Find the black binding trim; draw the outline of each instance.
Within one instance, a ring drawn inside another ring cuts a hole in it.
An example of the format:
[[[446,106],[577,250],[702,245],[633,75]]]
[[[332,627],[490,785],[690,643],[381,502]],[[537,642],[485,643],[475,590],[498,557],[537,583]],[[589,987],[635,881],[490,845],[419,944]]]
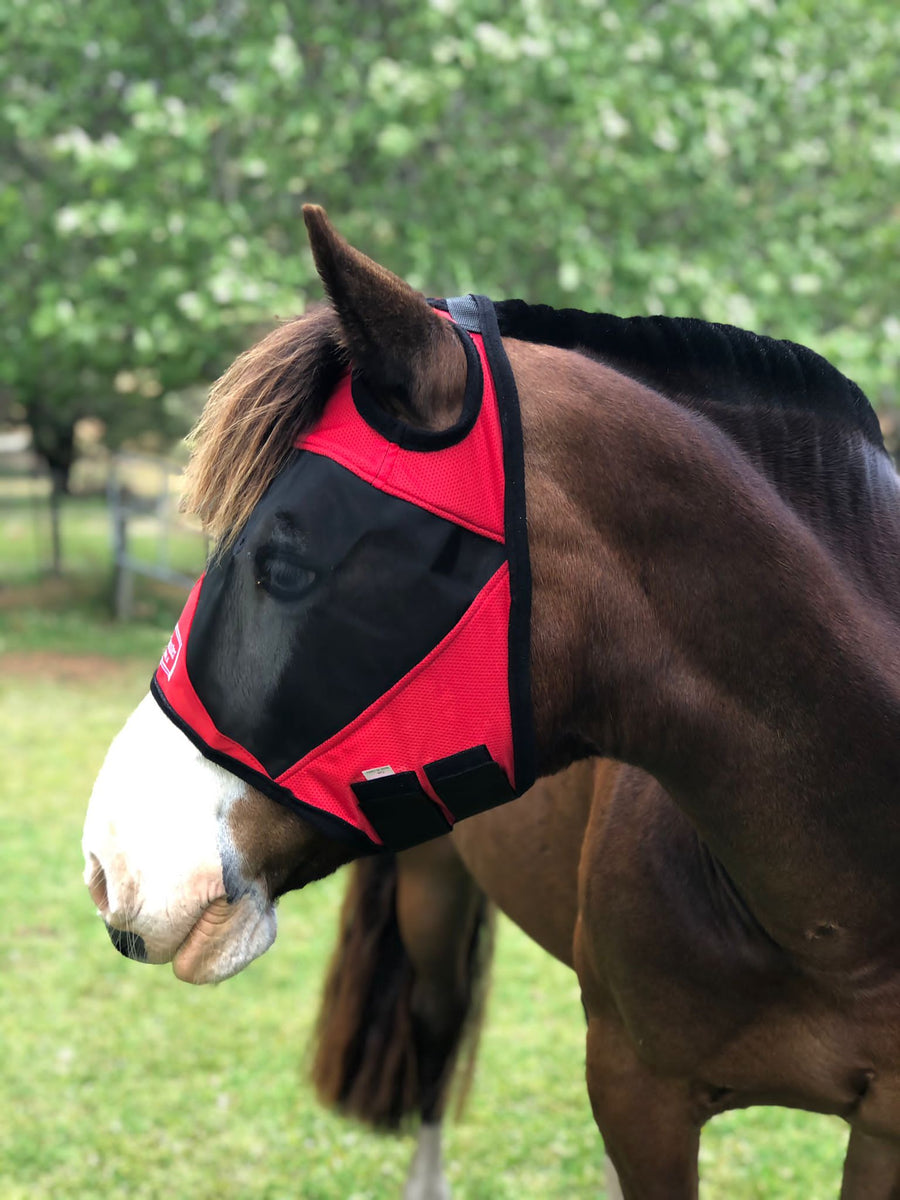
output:
[[[449,325],[459,337],[467,358],[467,375],[462,409],[459,420],[452,426],[444,430],[434,430],[418,428],[386,412],[375,396],[362,374],[354,370],[351,377],[351,393],[356,409],[365,422],[387,440],[407,450],[426,451],[438,451],[461,442],[473,428],[480,411],[483,393],[483,375],[480,356],[468,333],[454,322]]]
[[[503,769],[491,756],[485,745],[479,745],[425,765],[424,771],[435,792],[458,821],[514,799],[515,793]]]
[[[229,771],[284,807],[295,812],[325,836],[350,844],[362,855],[380,850],[365,833],[342,819],[313,805],[305,803],[270,777],[261,773],[232,757],[209,746],[180,716],[167,700],[154,674],[150,686],[150,692],[165,714],[188,738],[206,758]]]
[[[531,663],[531,601],[532,585],[527,531],[523,439],[517,387],[502,341],[493,302],[484,296],[475,296],[481,322],[481,333],[491,368],[498,404],[504,455],[505,477],[505,533],[510,575],[511,602],[509,628],[509,694],[513,737],[516,795],[521,795],[535,780],[535,759],[530,667]]]
[[[350,784],[359,802],[360,808],[388,849],[399,851],[449,832],[451,827],[443,813],[422,787],[414,771],[407,771]]]

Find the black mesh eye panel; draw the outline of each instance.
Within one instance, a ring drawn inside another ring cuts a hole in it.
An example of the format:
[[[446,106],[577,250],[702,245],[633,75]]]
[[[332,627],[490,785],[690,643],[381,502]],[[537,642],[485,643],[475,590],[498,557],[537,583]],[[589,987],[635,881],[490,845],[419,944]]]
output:
[[[474,598],[505,560],[505,547],[375,488],[327,458],[299,450],[259,504],[232,556],[208,570],[187,644],[187,667],[192,683],[219,730],[246,747],[275,777],[343,728],[422,660],[460,619]],[[302,598],[285,602],[268,595],[256,582],[258,555],[278,546],[284,527],[294,530],[294,541],[307,566],[316,572],[316,582]]]

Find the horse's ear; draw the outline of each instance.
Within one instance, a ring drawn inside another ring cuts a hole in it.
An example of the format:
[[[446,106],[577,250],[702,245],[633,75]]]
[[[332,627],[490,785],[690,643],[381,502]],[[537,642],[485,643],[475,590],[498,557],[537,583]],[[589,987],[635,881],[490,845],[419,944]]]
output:
[[[302,208],[315,264],[341,323],[347,347],[356,368],[361,372],[377,400],[391,412],[419,425],[439,429],[452,425],[459,418],[465,389],[466,360],[462,345],[448,322],[432,310],[420,293],[347,243],[333,228],[321,206],[306,205]]]

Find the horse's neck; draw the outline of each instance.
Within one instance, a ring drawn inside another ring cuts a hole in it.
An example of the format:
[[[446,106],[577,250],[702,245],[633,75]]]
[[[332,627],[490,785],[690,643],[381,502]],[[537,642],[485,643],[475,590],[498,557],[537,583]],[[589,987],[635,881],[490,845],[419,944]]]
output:
[[[863,430],[808,409],[725,403],[700,399],[689,406],[718,426],[813,532],[867,596],[896,611],[900,585],[900,483],[888,455],[870,441]]]
[[[582,632],[566,665],[574,682],[572,722],[587,745],[649,770],[681,804],[771,934],[789,946],[828,921],[868,928],[900,889],[900,806],[893,806],[900,725],[900,631],[883,599],[886,589],[869,587],[873,556],[865,552],[871,517],[857,497],[854,526],[826,540],[818,523],[795,509],[734,442],[702,419],[598,367],[591,396],[586,374],[563,420],[555,408],[555,443],[563,485],[537,487],[534,528],[549,520],[548,542],[568,549],[556,558],[558,603]],[[890,530],[879,533],[900,551],[895,507],[884,501]],[[545,627],[544,613],[535,611],[537,629]],[[538,580],[537,605],[547,580]]]

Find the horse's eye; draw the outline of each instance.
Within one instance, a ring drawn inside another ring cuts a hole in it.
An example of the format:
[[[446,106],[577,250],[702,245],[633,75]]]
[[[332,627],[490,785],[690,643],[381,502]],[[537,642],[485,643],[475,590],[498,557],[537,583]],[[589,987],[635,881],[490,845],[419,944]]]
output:
[[[315,573],[293,556],[284,552],[267,549],[258,552],[256,556],[256,583],[275,599],[282,600],[294,600],[303,596],[311,587],[315,580]]]

